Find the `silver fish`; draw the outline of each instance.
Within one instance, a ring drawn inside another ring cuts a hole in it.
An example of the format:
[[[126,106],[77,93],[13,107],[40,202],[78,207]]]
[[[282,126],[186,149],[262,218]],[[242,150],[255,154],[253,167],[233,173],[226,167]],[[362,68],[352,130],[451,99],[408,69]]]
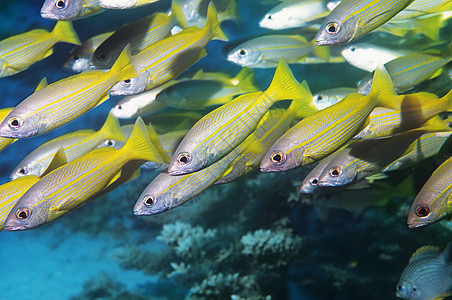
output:
[[[100,13],[103,9],[99,5],[98,0],[46,0],[43,5],[41,9],[41,16],[47,19],[62,20],[66,20],[77,19],[85,17],[89,15]]]

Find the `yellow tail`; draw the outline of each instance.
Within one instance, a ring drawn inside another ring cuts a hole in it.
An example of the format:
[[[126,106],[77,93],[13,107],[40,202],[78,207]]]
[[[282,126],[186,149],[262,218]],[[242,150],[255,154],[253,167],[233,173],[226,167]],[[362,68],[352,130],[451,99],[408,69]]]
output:
[[[208,8],[206,23],[204,29],[205,30],[209,30],[212,36],[211,40],[212,39],[215,39],[223,41],[229,41],[228,37],[225,35],[220,26],[218,19],[217,12],[215,6],[212,1],[211,3],[210,1]]]
[[[318,110],[311,106],[313,97],[310,91],[306,89],[304,85],[299,83],[295,78],[291,70],[287,64],[285,59],[283,57],[279,63],[277,67],[273,78],[269,88],[264,92],[268,95],[273,98],[275,102],[280,100],[291,99],[300,99],[300,109],[300,114],[310,115],[316,112]]]
[[[110,139],[122,142],[126,142],[126,138],[123,133],[120,127],[119,121],[110,113],[101,129],[100,128],[99,133],[103,135],[103,139]]]
[[[239,85],[241,93],[246,93],[259,91],[259,88],[254,85],[254,72],[250,69],[244,68],[239,72],[236,77],[231,80],[231,82],[238,82],[237,85]]]
[[[58,21],[53,30],[51,33],[57,37],[58,41],[70,43],[70,44],[81,45],[81,43],[70,21]]]
[[[175,20],[180,27],[182,28],[186,28],[187,24],[184,13],[183,12],[180,5],[181,5],[178,0],[173,0],[171,4],[171,15]]]
[[[311,43],[313,46],[313,53],[323,59],[327,61],[329,60],[330,56],[330,50],[329,46],[317,46],[316,42],[315,44],[315,39],[311,41]]]
[[[123,50],[116,61],[115,62],[109,72],[110,72],[117,75],[117,81],[120,81],[137,77],[139,76],[138,72],[135,70],[131,61],[131,48],[129,43]]]
[[[141,118],[139,117],[135,123],[134,127],[131,134],[129,138],[123,147],[118,151],[121,151],[123,155],[128,155],[133,160],[140,160],[153,161],[159,163],[165,163],[165,160],[160,156],[159,152],[153,144],[149,136],[147,127]]]
[[[374,98],[377,102],[377,105],[383,107],[398,110],[400,110],[400,100],[397,99],[397,94],[394,88],[392,80],[389,74],[384,66],[380,66],[375,70],[374,74],[371,88],[370,93],[366,97]]]

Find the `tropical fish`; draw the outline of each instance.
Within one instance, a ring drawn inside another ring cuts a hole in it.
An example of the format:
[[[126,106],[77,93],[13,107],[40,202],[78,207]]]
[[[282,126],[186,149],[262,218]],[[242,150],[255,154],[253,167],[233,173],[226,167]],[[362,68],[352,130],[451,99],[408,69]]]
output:
[[[327,16],[332,8],[340,2],[339,0],[328,1],[324,0],[289,0],[281,3],[269,10],[259,22],[260,27],[276,30],[301,27],[305,26],[309,23],[316,20]]]
[[[413,51],[396,49],[392,49],[369,43],[354,43],[356,44],[351,44],[344,47],[341,53],[344,58],[352,65],[363,70],[370,72],[374,71],[377,67],[377,66],[385,64],[390,61],[396,58],[412,53]]]
[[[171,36],[171,29],[175,24],[176,22],[174,13],[167,14],[158,12],[136,21],[126,24],[120,28],[97,47],[94,52],[90,64],[90,68],[99,69],[109,69],[117,59],[123,49],[127,44],[131,45],[132,54],[135,55],[149,46],[167,37]]]
[[[330,161],[334,158],[336,153],[341,150],[339,150],[329,155],[320,161],[308,174],[304,179],[300,187],[300,192],[304,194],[309,194],[314,193],[334,191],[336,190],[329,187],[320,187],[318,184],[319,178],[320,176],[328,165]]]
[[[92,150],[103,140],[110,139],[124,142],[125,138],[120,128],[119,122],[111,115],[109,115],[101,129],[99,131],[89,130],[80,130],[60,136],[43,144],[34,150],[21,160],[10,176],[13,179],[27,175],[32,175],[41,176],[48,167],[52,159],[57,152],[59,148],[62,148],[66,156],[67,162],[70,162],[82,156]]]
[[[391,77],[396,91],[401,92],[407,91],[417,84],[421,83],[421,82],[435,77],[441,74],[442,68],[452,60],[452,56],[447,50],[443,55],[439,56],[425,53],[417,53],[405,55],[395,59],[385,64],[385,66]],[[369,76],[362,80],[358,85],[358,90],[363,93],[367,93],[371,84],[371,80]]]
[[[348,95],[357,92],[356,88],[341,87],[343,88],[334,88],[326,90],[321,91],[317,93],[313,94],[313,105],[319,110],[325,109],[326,108],[338,102],[344,98]]]
[[[49,56],[53,53],[52,47],[59,42],[63,42],[80,45],[80,42],[75,31],[70,22],[63,22],[59,21],[51,32],[41,29],[37,29],[7,38],[1,41],[0,42],[0,77],[4,77],[13,75],[27,69],[33,64]]]
[[[381,172],[388,172],[401,169],[410,167],[420,162],[425,159],[437,154],[441,146],[451,134],[451,132],[433,132],[424,134],[414,141],[408,148],[403,155],[384,168]]]
[[[16,203],[19,198],[34,184],[39,180],[39,177],[32,175],[19,178],[1,185],[0,186],[0,232],[4,227],[3,225],[9,213]]]
[[[310,104],[312,97],[303,85],[297,82],[284,59],[281,59],[269,88],[264,92],[249,93],[238,97],[206,115],[191,128],[177,149],[168,168],[168,174],[173,175],[185,174],[199,170],[219,160],[242,142],[256,127],[269,108],[276,102],[280,100],[298,98],[304,100],[302,114],[309,115],[316,111]]]
[[[434,111],[434,106],[429,110],[428,104],[441,104],[441,101],[433,101],[437,99],[432,96],[430,103],[427,101],[412,102],[412,104],[417,104],[418,108],[413,105],[409,108],[408,101],[402,101],[402,110],[394,110],[380,107],[376,107],[369,116],[370,123],[352,139],[373,139],[390,136],[408,130],[420,127],[422,127],[431,131],[447,131],[451,130],[450,123],[450,119],[445,121],[440,118],[437,114],[445,109],[438,105],[436,107],[439,111]]]
[[[421,136],[426,131],[422,130],[408,131],[396,136],[382,139],[359,141],[354,142],[345,148],[335,153],[333,158],[330,161],[318,179],[317,185],[321,187],[344,187],[359,182],[368,177],[382,172],[383,168],[404,154],[412,142]]]
[[[412,0],[342,0],[340,4],[335,7],[323,22],[315,38],[317,45],[325,45],[344,44],[360,38],[375,29],[379,27],[385,23],[414,1]]]
[[[449,0],[415,0],[409,5],[401,11],[390,20],[392,22],[413,18],[428,14],[433,14],[442,12],[448,10],[452,10],[452,2]]]
[[[160,0],[99,0],[99,5],[104,8],[111,9],[125,9],[132,8],[157,2]]]
[[[371,92],[366,97],[358,93],[350,94],[341,101],[312,115],[305,118],[287,131],[268,151],[261,163],[260,167],[262,172],[277,172],[289,170],[300,166],[304,166],[320,160],[339,149],[354,136],[365,127],[368,122],[369,115],[377,105],[394,108],[397,104],[397,96],[392,87],[391,80],[388,73],[382,68],[375,72],[374,82]]]
[[[144,116],[157,111],[165,107],[165,104],[156,102],[155,99],[158,93],[165,88],[175,83],[174,80],[160,86],[144,92],[134,95],[130,95],[123,98],[112,108],[110,112],[116,117],[120,119],[130,119],[135,118],[139,116]]]
[[[183,109],[199,110],[211,106],[222,105],[232,100],[235,96],[258,91],[258,88],[253,84],[254,74],[250,69],[243,69],[235,78],[236,84],[227,83],[225,80],[203,79],[195,79],[179,81],[165,88],[156,95],[155,102],[163,104],[168,107]]]
[[[424,300],[443,299],[452,293],[452,268],[450,261],[451,244],[450,241],[441,253],[439,247],[431,246],[423,246],[416,250],[409,260],[408,264],[403,270],[396,288],[396,295],[398,298],[414,300]]]
[[[45,0],[45,1],[41,9],[41,16],[46,19],[63,20],[67,20],[78,19],[82,18],[102,12],[103,8],[99,6],[98,0]]]
[[[451,189],[450,188],[452,184],[450,175],[450,171],[452,167],[452,157],[450,157],[437,168],[424,185],[414,200],[411,206],[408,217],[407,222],[409,228],[424,226],[437,221],[444,217],[450,211],[451,195]]]
[[[11,138],[22,138],[44,133],[68,123],[92,108],[102,103],[109,98],[108,91],[115,83],[126,78],[136,76],[136,72],[130,63],[130,48],[127,46],[113,67],[108,71],[88,71],[60,80],[45,87],[35,92],[20,103],[10,112],[0,125],[0,136]]]
[[[54,170],[43,177],[22,195],[8,216],[4,225],[6,230],[22,230],[31,229],[54,220],[92,199],[100,192],[119,177],[121,169],[126,163],[139,160],[144,161],[155,161],[165,163],[167,158],[162,158],[159,151],[152,143],[148,134],[148,130],[142,120],[138,119],[130,137],[124,146],[118,150],[111,147],[99,148],[73,161]]]
[[[237,46],[227,54],[227,60],[231,61],[244,67],[261,68],[271,68],[276,66],[281,58],[284,57],[288,63],[296,63],[304,61],[309,53],[313,53],[328,62],[329,56],[329,48],[315,45],[315,41],[309,42],[303,37],[298,35],[265,35],[247,41]]]
[[[215,6],[211,2],[209,9],[206,24],[203,29],[192,27],[187,28],[172,36],[157,42],[135,55],[133,59],[132,63],[136,70],[140,73],[139,77],[127,79],[117,83],[110,91],[111,95],[130,95],[139,93],[154,88],[167,82],[173,79],[197,61],[206,55],[205,45],[212,39],[227,40],[227,38],[222,31],[218,22]]]
[[[160,173],[146,188],[139,197],[134,207],[134,215],[148,215],[157,214],[174,208],[183,204],[202,192],[217,181],[223,175],[225,171],[234,160],[238,156],[245,151],[256,152],[261,151],[260,146],[257,141],[255,136],[252,134],[243,141],[243,142],[224,157],[213,164],[199,171],[179,176],[172,176],[165,172]]]
[[[259,141],[263,151],[257,153],[249,152],[245,152],[240,155],[231,163],[229,168],[225,172],[221,179],[216,182],[216,184],[221,184],[228,183],[257,169],[258,169],[261,161],[266,152],[270,147],[290,126],[294,119],[302,117],[303,113],[304,100],[299,98],[298,99],[294,99],[288,109],[274,109],[269,111],[262,119],[253,134]]]
[[[63,67],[66,69],[71,70],[75,72],[80,72],[84,71],[88,69],[90,64],[92,55],[97,47],[110,36],[115,32],[106,32],[108,33],[103,33],[95,36],[83,42],[81,46],[78,46],[71,50],[71,51],[66,58]]]

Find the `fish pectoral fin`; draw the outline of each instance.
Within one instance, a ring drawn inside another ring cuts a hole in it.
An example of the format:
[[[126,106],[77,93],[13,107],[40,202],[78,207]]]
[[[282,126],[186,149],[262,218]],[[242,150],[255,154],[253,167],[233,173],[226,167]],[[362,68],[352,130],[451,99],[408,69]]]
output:
[[[98,101],[98,103],[94,106],[96,107],[98,106],[110,98],[110,96],[108,92]]]
[[[49,165],[42,175],[40,176],[41,178],[43,177],[52,171],[62,166],[63,165],[67,164],[67,158],[64,151],[63,147],[59,147],[59,148],[53,157]]]
[[[111,185],[117,180],[121,177],[122,171],[119,171],[110,181],[106,186],[107,187]]]
[[[46,58],[53,54],[53,48],[51,48],[44,54],[44,58]]]
[[[70,199],[60,206],[57,206],[50,208],[50,211],[54,211],[59,212],[67,211],[67,212],[72,210],[78,207],[80,204],[77,200],[79,199],[77,198],[73,199]]]

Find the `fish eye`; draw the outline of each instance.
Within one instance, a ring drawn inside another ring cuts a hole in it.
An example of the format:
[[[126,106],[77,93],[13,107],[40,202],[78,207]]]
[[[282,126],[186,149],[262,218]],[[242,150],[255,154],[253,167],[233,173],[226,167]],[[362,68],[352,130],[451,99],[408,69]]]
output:
[[[131,84],[131,79],[125,79],[127,80],[123,80],[123,82],[126,86],[130,86]]]
[[[267,17],[268,20],[272,20],[272,15],[270,14],[268,14]]]
[[[323,96],[321,95],[316,95],[316,100],[318,101],[322,101],[323,100]]]
[[[183,165],[188,164],[191,160],[191,156],[187,153],[180,153],[177,158],[178,163]]]
[[[17,218],[21,220],[25,220],[29,218],[30,214],[28,208],[18,208],[15,214]]]
[[[238,55],[241,57],[245,57],[247,55],[247,51],[245,49],[241,49],[238,51]]]
[[[279,165],[280,164],[284,163],[286,161],[286,157],[284,153],[280,151],[274,151],[270,156],[271,161],[274,163]]]
[[[23,166],[25,167],[20,167],[17,171],[18,174],[25,175],[29,172],[28,171],[27,167]]]
[[[331,170],[330,168],[329,174],[333,177],[338,177],[340,174],[341,173],[339,168],[332,168]]]
[[[122,106],[121,105],[117,105],[117,109],[122,110]]]
[[[397,288],[398,291],[403,291],[403,286],[402,285],[398,285]]]
[[[11,129],[16,130],[17,130],[21,127],[23,123],[22,119],[15,117],[13,117],[8,120],[8,125]]]
[[[105,143],[106,145],[110,147],[113,146],[115,145],[113,144],[115,144],[113,140],[107,140]]]
[[[314,186],[317,186],[318,182],[318,179],[317,178],[313,178],[310,180],[310,184]]]
[[[149,206],[154,206],[156,203],[154,196],[150,195],[146,195],[143,200],[144,205]]]
[[[99,60],[103,61],[107,59],[107,57],[106,53],[102,52],[101,54],[100,52],[98,56]]]
[[[355,52],[356,48],[357,47],[351,47],[350,50],[351,52]]]
[[[415,213],[417,217],[424,218],[430,215],[430,207],[428,205],[424,204],[420,204],[415,207]]]
[[[338,24],[334,22],[327,24],[326,29],[326,31],[330,34],[335,34],[339,32],[340,31],[340,27],[339,24]]]
[[[55,7],[58,9],[62,9],[66,8],[66,0],[59,0],[55,2]]]

